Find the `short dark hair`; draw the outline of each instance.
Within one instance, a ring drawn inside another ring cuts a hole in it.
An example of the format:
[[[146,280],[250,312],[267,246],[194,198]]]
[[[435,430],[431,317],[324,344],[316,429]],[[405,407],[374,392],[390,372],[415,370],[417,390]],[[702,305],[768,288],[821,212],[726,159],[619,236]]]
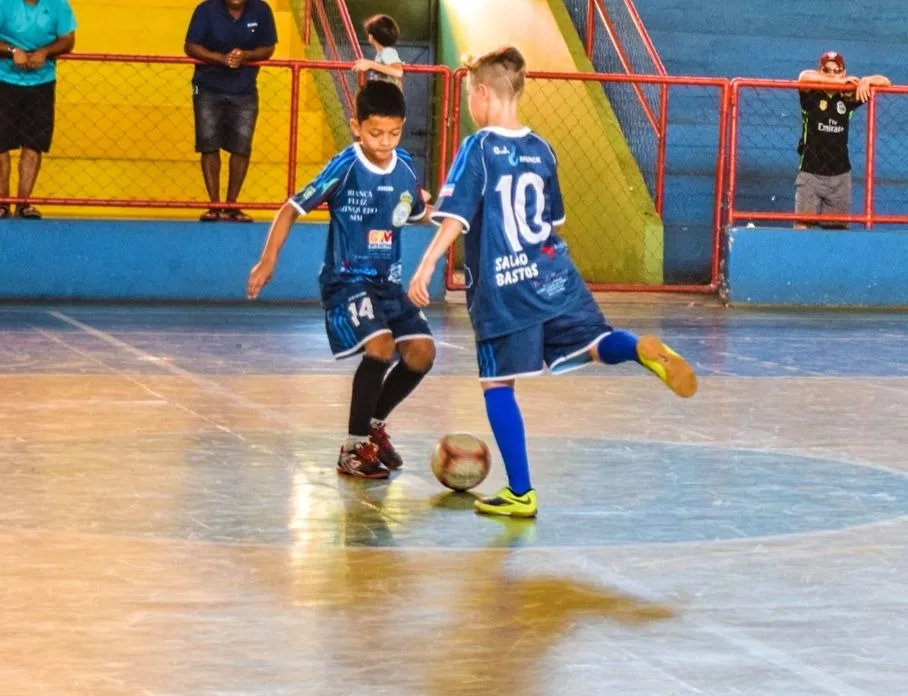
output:
[[[404,97],[402,91],[393,83],[382,80],[370,80],[356,93],[356,117],[358,121],[362,122],[373,116],[397,117],[402,119],[406,117],[406,110]]]
[[[395,45],[398,41],[400,37],[400,30],[398,25],[394,19],[387,15],[378,14],[368,18],[364,23],[364,28],[367,34],[372,36],[378,44],[384,47],[390,47]]]

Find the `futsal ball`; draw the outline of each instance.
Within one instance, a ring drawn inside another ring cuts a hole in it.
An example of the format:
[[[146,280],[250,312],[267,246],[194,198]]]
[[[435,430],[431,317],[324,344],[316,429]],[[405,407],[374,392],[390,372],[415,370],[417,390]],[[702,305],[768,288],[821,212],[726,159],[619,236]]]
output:
[[[431,460],[432,471],[440,483],[454,491],[466,491],[480,484],[486,477],[490,468],[489,449],[483,441],[468,433],[455,433],[446,435],[437,441]]]

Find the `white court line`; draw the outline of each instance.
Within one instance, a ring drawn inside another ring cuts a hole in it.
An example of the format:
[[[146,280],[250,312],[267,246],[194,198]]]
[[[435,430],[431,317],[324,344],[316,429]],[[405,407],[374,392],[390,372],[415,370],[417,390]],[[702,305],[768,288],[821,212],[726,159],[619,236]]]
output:
[[[867,692],[856,688],[771,646],[748,635],[739,629],[726,626],[702,619],[687,617],[686,620],[696,628],[719,638],[742,649],[752,655],[789,672],[801,679],[836,696],[872,696]],[[258,410],[269,417],[288,425],[290,421],[278,413],[168,362],[157,364],[161,369],[191,381],[207,392],[252,409]],[[147,360],[153,356],[115,337],[57,311],[50,311],[53,317],[138,358]],[[603,570],[599,575],[600,581],[652,601],[663,601],[654,591],[639,583],[616,573]],[[675,681],[696,692],[694,687],[673,677]],[[136,380],[129,378],[151,393],[150,389]],[[648,662],[651,668],[665,672]],[[242,436],[227,429],[238,438]],[[51,335],[54,340],[61,341]]]
[[[59,344],[77,354],[106,369],[121,378],[131,382],[156,399],[155,404],[169,404],[202,421],[245,442],[245,438],[228,427],[209,418],[177,402],[168,399],[145,384],[126,373],[111,367],[92,355],[75,347],[70,345],[62,339],[44,330],[33,327],[33,330],[46,338]]]
[[[837,696],[872,696],[870,693],[855,687],[819,669],[806,664],[794,657],[766,643],[750,636],[742,630],[704,619],[685,615],[682,620],[696,629],[715,636],[725,643],[732,644],[753,656],[784,670],[827,693]],[[665,603],[665,599],[645,585],[620,574],[598,567],[596,573],[597,579],[607,585],[652,602]],[[589,565],[583,566],[589,571]]]
[[[257,410],[269,418],[286,426],[295,428],[298,424],[291,419],[276,411],[256,402],[250,400],[214,382],[201,377],[178,366],[169,361],[160,361],[159,358],[111,335],[95,328],[58,311],[48,311],[49,315],[125,352],[144,362],[153,361],[159,369],[192,382],[208,393],[229,401],[246,408]]]
[[[454,344],[436,339],[435,341],[436,345],[437,345],[458,350],[466,350],[465,347]]]

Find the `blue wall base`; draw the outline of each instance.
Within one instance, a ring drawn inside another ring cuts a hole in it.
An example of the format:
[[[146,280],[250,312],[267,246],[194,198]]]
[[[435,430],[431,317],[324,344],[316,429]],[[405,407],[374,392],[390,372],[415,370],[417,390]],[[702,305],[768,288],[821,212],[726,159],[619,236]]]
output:
[[[727,237],[725,299],[731,305],[759,305],[841,307],[908,307],[908,229],[886,227],[869,230],[800,230],[773,228],[732,228]]]
[[[0,257],[3,269],[0,275],[0,299],[43,300],[130,300],[220,302],[244,301],[247,275],[259,256],[268,232],[267,224],[65,220],[28,221],[11,219],[0,222]],[[261,301],[303,302],[319,300],[317,277],[326,244],[327,224],[297,223],[285,245],[273,279],[261,294]],[[402,254],[405,288],[436,228],[429,226],[407,227],[403,233]],[[444,299],[443,267],[440,263],[429,290],[434,301]]]

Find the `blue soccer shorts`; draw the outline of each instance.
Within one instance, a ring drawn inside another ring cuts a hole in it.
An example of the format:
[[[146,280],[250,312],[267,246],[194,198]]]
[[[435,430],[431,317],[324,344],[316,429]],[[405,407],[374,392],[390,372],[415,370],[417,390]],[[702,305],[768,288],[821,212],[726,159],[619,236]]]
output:
[[[369,340],[383,334],[391,333],[397,343],[415,339],[434,339],[424,313],[411,302],[400,285],[393,283],[376,284],[365,282],[359,282],[323,288],[322,294],[325,311],[325,324],[331,350],[336,359],[352,356],[362,351]]]
[[[536,324],[513,333],[477,342],[477,354],[480,381],[491,381],[504,380],[541,374],[547,365],[552,374],[561,374],[584,366],[593,360],[587,352],[612,331],[601,311],[590,295],[568,311],[550,320]]]

